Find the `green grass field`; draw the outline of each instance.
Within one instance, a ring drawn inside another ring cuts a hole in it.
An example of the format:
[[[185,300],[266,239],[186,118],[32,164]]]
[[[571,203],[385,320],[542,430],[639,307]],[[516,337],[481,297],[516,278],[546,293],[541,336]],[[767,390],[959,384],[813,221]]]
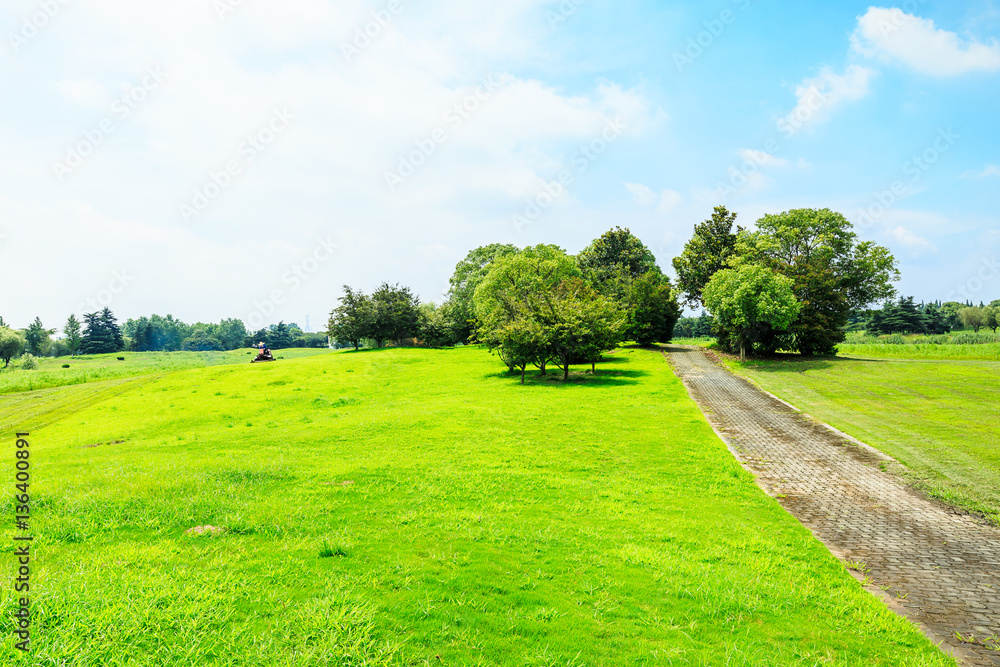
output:
[[[854,344],[845,342],[838,345],[838,354],[842,355],[872,358],[964,360],[989,360],[1000,361],[1000,343],[980,344],[951,344],[941,345],[935,344],[911,343],[902,345],[886,344]]]
[[[895,457],[908,468],[904,473],[914,485],[949,503],[985,514],[993,523],[1000,523],[1000,362],[962,360],[946,361],[921,358],[924,353],[915,346],[883,346],[908,349],[914,357],[907,359],[828,358],[804,360],[789,356],[776,360],[726,363],[764,388],[807,413]]]
[[[574,373],[569,383],[530,376],[524,387],[481,348],[430,351],[406,349],[321,355],[269,364],[216,366],[0,397],[6,428],[32,431],[34,654],[21,657],[10,632],[0,634],[3,665],[588,665],[955,665],[915,629],[863,589],[813,536],[756,486],[719,441],[659,353],[625,348],[598,366],[598,374]],[[0,588],[0,613],[9,621],[16,602],[9,584]],[[0,561],[0,577],[11,582],[14,558],[9,545]],[[225,532],[189,536],[188,529],[209,524]],[[12,525],[5,520],[4,544],[11,545]]]
[[[208,366],[246,363],[257,353],[244,349],[225,352],[155,352],[139,353],[123,352],[115,354],[52,358],[39,358],[37,370],[20,370],[15,359],[8,368],[0,368],[0,394],[5,394],[78,384],[102,380],[117,379]],[[325,348],[275,350],[273,355],[290,359],[333,352]]]

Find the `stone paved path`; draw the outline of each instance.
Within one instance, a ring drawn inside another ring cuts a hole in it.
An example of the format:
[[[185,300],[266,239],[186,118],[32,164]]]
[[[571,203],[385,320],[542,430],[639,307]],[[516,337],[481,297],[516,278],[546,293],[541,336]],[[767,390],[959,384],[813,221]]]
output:
[[[891,608],[918,623],[931,638],[966,665],[1000,666],[1000,651],[991,647],[992,639],[1000,641],[1000,531],[920,495],[882,466],[895,460],[809,418],[711,361],[701,349],[670,346],[666,350],[675,370],[708,419],[742,464],[756,475],[759,484],[844,561],[862,561],[869,568],[870,590],[878,594],[887,586],[884,597]],[[957,639],[958,632],[969,642]]]

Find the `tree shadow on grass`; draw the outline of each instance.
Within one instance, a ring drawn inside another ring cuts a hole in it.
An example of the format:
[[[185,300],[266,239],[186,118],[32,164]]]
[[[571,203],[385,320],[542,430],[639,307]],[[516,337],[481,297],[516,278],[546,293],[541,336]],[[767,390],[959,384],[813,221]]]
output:
[[[748,359],[742,366],[747,369],[765,373],[772,372],[786,372],[791,371],[800,372],[829,369],[847,363],[886,363],[891,360],[881,359],[873,359],[847,358],[836,356],[820,356],[804,357],[798,354],[790,353],[778,353],[770,357],[754,359]]]
[[[553,367],[549,368],[544,376],[536,369],[531,369],[526,372],[524,386],[567,387],[596,387],[630,385],[639,384],[639,379],[651,374],[645,371],[633,370],[615,370],[598,368],[596,374],[592,374],[590,369],[581,365],[578,370],[571,367],[569,379],[564,381],[562,371]],[[502,371],[483,375],[484,379],[499,379],[513,381],[520,385],[521,371]]]

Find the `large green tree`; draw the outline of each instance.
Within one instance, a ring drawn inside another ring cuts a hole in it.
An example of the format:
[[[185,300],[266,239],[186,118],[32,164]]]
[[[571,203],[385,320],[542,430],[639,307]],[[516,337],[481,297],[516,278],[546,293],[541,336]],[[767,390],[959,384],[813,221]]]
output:
[[[668,278],[657,272],[649,272],[632,279],[624,309],[627,319],[627,325],[624,335],[627,339],[632,340],[644,345],[656,342],[669,342],[673,336],[674,328],[681,314],[681,310]]]
[[[21,333],[6,326],[0,325],[0,357],[4,362],[5,367],[9,366],[10,360],[23,352],[25,344],[24,336]]]
[[[401,345],[406,339],[417,337],[419,331],[420,317],[419,300],[408,287],[384,282],[370,295],[373,313],[369,330],[365,338],[370,338],[376,342],[377,347],[381,347],[389,340]]]
[[[71,356],[79,353],[82,342],[82,335],[81,324],[72,313],[68,318],[66,323],[63,328],[63,331],[68,352]]]
[[[476,328],[475,321],[476,316],[475,295],[476,290],[489,271],[495,260],[499,258],[516,254],[518,250],[514,245],[497,243],[479,247],[469,252],[466,257],[457,264],[449,282],[448,302],[444,310],[460,342],[468,342],[472,337]]]
[[[576,260],[584,276],[600,292],[606,296],[622,301],[632,281],[648,273],[662,274],[651,251],[627,228],[616,227],[595,240],[577,255]]]
[[[718,328],[727,334],[728,340],[723,341],[731,348],[739,349],[742,361],[746,356],[746,348],[772,332],[785,330],[796,318],[802,307],[793,294],[793,281],[768,267],[755,264],[745,264],[735,269],[726,269],[716,272],[703,291],[703,298],[706,306],[711,312]]]
[[[25,339],[26,351],[35,356],[44,356],[46,352],[51,339],[51,335],[55,333],[55,329],[46,329],[38,316],[26,329],[24,335]]]
[[[833,353],[837,343],[844,340],[844,331],[852,311],[866,309],[870,304],[890,298],[896,293],[891,283],[899,279],[896,261],[887,248],[868,241],[859,241],[850,223],[840,214],[827,209],[796,209],[773,215],[766,215],[757,221],[755,232],[741,231],[737,243],[737,256],[732,263],[758,263],[792,279],[795,296],[802,306],[798,316],[789,328],[791,346],[804,355]]]
[[[83,354],[102,354],[118,352],[124,349],[124,341],[122,332],[115,317],[109,308],[105,307],[102,311],[84,315],[85,329],[82,339],[81,350]]]
[[[343,285],[344,294],[339,300],[339,304],[330,314],[328,325],[328,334],[332,340],[342,343],[348,343],[359,349],[363,339],[369,335],[374,315],[374,309],[370,299],[360,290],[355,290],[347,285]]]
[[[983,308],[972,306],[974,307],[965,307],[958,311],[958,315],[961,321],[966,327],[971,327],[976,334],[986,323],[986,314]]]
[[[681,255],[675,258],[672,263],[677,276],[677,288],[684,296],[687,304],[693,307],[702,303],[702,290],[716,272],[728,266],[730,260],[736,252],[737,234],[733,229],[737,214],[729,211],[725,206],[717,206],[709,219],[695,226],[693,235],[684,248]],[[738,226],[736,231],[743,231]]]

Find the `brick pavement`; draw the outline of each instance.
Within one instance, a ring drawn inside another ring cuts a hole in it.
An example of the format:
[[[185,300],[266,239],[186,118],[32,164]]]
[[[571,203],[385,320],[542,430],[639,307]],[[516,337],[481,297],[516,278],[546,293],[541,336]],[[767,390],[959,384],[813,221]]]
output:
[[[870,581],[867,588],[884,599],[891,608],[918,623],[929,637],[966,665],[1000,667],[1000,616],[1000,531],[919,494],[888,469],[896,464],[895,460],[812,419],[711,361],[702,349],[670,346],[665,349],[677,375],[736,458],[756,476],[757,482],[844,562],[865,563]]]

